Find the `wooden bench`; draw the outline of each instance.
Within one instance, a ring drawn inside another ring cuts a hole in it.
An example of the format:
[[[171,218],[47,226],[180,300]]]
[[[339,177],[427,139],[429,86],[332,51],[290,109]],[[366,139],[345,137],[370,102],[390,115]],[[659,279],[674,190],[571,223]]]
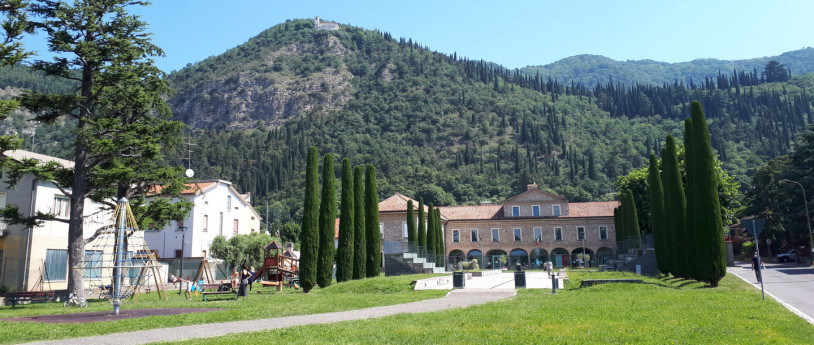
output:
[[[12,307],[16,307],[17,303],[26,302],[32,303],[37,302],[49,302],[55,300],[55,291],[25,291],[23,292],[17,292],[5,293],[6,300],[11,302]]]

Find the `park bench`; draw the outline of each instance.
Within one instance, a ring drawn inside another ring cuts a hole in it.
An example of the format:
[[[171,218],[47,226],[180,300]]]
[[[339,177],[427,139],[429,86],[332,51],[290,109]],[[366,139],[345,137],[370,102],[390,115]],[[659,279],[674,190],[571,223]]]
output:
[[[596,285],[600,284],[613,283],[642,283],[642,280],[636,279],[584,279],[579,287],[584,287]]]
[[[22,292],[14,292],[6,293],[5,297],[8,302],[9,300],[13,307],[16,307],[17,304],[23,302],[33,303],[34,302],[47,302],[55,300],[55,291],[24,291]]]
[[[207,301],[207,297],[211,295],[232,295],[235,300],[237,299],[237,291],[231,289],[229,284],[213,283],[215,284],[202,284],[198,287],[203,291],[200,292],[203,297],[203,301]]]

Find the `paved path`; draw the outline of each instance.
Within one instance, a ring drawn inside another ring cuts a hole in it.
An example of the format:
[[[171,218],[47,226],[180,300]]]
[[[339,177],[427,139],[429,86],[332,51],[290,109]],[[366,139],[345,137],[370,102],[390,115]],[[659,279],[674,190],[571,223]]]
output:
[[[229,334],[250,332],[313,324],[323,324],[343,321],[375,318],[399,314],[429,312],[480,304],[494,301],[516,295],[516,291],[512,289],[477,289],[453,290],[443,298],[428,300],[396,305],[338,312],[267,319],[228,322],[222,323],[195,325],[130,332],[88,337],[34,343],[30,344],[68,344],[85,345],[110,344],[123,345],[185,340],[189,339],[213,337]]]
[[[791,263],[783,264],[766,263],[763,272],[764,289],[769,297],[773,298],[786,307],[814,325],[814,301],[811,297],[814,292],[814,268],[803,266],[797,266]],[[751,263],[738,262],[735,267],[729,267],[728,272],[736,275],[754,286],[760,291],[761,287],[757,280],[755,274],[751,269]]]

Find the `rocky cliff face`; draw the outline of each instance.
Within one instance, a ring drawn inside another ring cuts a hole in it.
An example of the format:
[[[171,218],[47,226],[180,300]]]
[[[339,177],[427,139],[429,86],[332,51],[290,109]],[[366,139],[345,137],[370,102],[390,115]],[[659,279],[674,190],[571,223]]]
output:
[[[347,51],[337,38],[331,36],[316,43],[298,43],[284,46],[257,59],[204,81],[186,87],[168,101],[176,118],[192,128],[210,128],[223,126],[231,129],[250,128],[262,124],[277,126],[284,124],[288,119],[314,111],[329,111],[342,108],[352,95],[351,75],[343,59]]]

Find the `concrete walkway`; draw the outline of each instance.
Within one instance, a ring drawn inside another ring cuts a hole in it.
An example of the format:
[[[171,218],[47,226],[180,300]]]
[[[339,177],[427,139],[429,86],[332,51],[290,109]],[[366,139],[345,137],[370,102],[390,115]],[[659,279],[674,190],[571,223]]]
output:
[[[477,289],[453,290],[443,298],[414,302],[403,304],[337,312],[276,318],[195,325],[139,331],[88,337],[33,343],[29,344],[67,344],[86,345],[109,344],[124,345],[179,341],[191,339],[213,337],[236,333],[254,332],[303,325],[332,323],[344,321],[375,318],[400,314],[430,312],[481,304],[505,298],[514,296],[517,292],[513,289]]]

